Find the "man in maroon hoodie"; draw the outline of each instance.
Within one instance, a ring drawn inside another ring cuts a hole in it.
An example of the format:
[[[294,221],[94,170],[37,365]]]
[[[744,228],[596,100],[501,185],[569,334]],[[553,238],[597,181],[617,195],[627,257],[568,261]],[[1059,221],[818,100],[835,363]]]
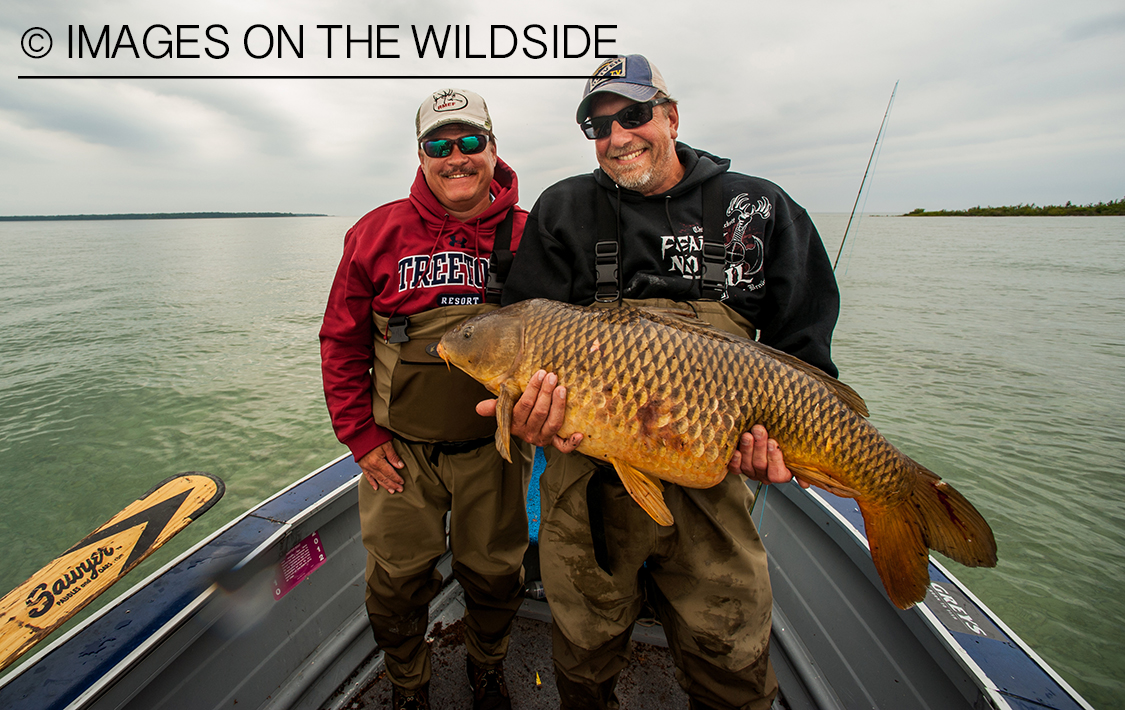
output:
[[[456,369],[449,370],[432,350],[443,333],[467,317],[498,306],[498,273],[505,270],[519,241],[527,214],[517,206],[517,176],[499,157],[485,100],[471,91],[451,89],[435,92],[420,105],[416,118],[420,166],[408,198],[391,202],[365,215],[348,231],[320,333],[324,390],[335,433],[350,450],[365,475],[358,488],[363,541],[368,552],[366,604],[375,638],[383,652],[396,708],[427,708],[431,663],[427,642],[428,606],[443,582],[436,562],[446,549],[445,515],[448,511],[453,574],[465,590],[465,635],[474,708],[510,708],[502,670],[511,624],[522,600],[522,560],[528,537],[525,504],[531,449],[525,445],[510,464],[501,459],[494,445],[495,421],[476,416],[473,405],[488,396],[484,388]]]

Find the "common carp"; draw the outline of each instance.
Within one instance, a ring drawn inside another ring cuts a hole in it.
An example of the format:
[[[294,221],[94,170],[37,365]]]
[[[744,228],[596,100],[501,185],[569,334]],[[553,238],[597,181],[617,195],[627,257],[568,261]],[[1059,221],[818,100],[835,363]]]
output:
[[[995,566],[997,546],[988,523],[964,497],[936,475],[894,448],[868,421],[865,403],[850,387],[794,357],[695,320],[649,309],[583,307],[539,299],[511,305],[465,321],[440,339],[438,354],[498,394],[496,446],[509,461],[512,408],[536,370],[555,372],[568,397],[560,437],[583,433],[578,452],[612,463],[631,496],[662,526],[675,522],[663,499],[663,481],[692,488],[709,488],[723,479],[742,433],[759,422],[779,444],[789,469],[799,480],[856,500],[863,517],[874,563],[891,600],[903,610],[924,599],[929,582],[927,549],[933,549],[966,566]]]

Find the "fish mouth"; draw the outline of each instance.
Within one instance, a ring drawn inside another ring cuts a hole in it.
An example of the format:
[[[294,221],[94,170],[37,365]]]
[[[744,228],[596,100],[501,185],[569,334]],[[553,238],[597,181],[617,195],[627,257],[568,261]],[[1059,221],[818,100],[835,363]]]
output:
[[[451,371],[451,365],[450,360],[441,342],[439,342],[436,347],[436,351],[439,357],[444,361],[447,366],[447,370]]]

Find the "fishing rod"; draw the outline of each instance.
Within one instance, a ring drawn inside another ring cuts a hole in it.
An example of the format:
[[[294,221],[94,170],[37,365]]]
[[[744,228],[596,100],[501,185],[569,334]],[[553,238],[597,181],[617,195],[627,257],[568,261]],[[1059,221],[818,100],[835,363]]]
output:
[[[897,91],[898,81],[896,81],[884,116],[869,159],[849,220],[835,260],[833,264],[833,270],[835,270],[843,250],[861,195],[880,141],[884,133],[885,126]]]

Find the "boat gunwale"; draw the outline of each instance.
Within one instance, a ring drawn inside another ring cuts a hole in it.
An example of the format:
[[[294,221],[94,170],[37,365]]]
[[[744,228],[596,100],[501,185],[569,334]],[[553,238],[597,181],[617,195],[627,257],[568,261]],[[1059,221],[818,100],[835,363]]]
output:
[[[905,618],[913,618],[936,637],[993,703],[1002,708],[1012,707],[1008,698],[1021,697],[1003,691],[995,681],[953,634],[924,600],[910,609],[900,612]],[[1084,710],[1095,710],[1089,703],[989,607],[970,590],[966,585],[931,554],[928,561],[941,574],[1005,635],[1004,643],[1011,643],[1030,660],[1032,665],[1044,673],[1065,692],[1068,698]],[[849,511],[859,516],[858,508],[852,500],[817,489],[805,489],[794,484],[780,487],[780,492],[792,501],[797,502],[796,495],[811,501],[830,515],[854,543],[862,547],[870,559],[870,545],[864,532],[859,529],[848,516]],[[881,585],[871,570],[866,573],[874,584]],[[931,584],[944,581],[934,579],[931,572]],[[829,534],[839,543],[838,536]],[[848,510],[849,505],[856,510]],[[848,550],[841,545],[847,555]]]

